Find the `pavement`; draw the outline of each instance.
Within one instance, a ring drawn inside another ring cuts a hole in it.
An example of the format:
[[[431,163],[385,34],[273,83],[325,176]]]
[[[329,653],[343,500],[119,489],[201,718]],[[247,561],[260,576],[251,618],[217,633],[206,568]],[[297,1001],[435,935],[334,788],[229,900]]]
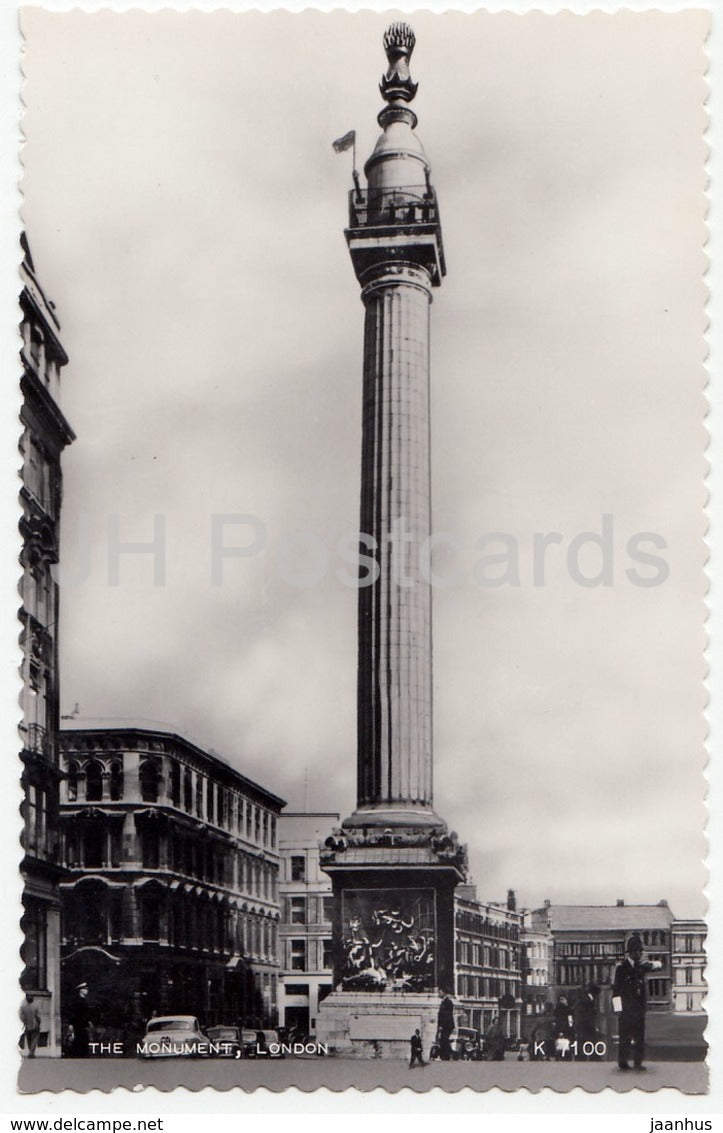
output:
[[[650,1092],[672,1087],[686,1094],[705,1094],[708,1089],[708,1069],[703,1062],[678,1061],[648,1062],[646,1072],[621,1072],[614,1062],[571,1063],[519,1062],[513,1056],[502,1062],[435,1062],[409,1071],[406,1060],[368,1060],[314,1056],[270,1061],[254,1061],[173,1059],[146,1061],[131,1059],[100,1058],[85,1060],[39,1058],[23,1061],[18,1077],[18,1092],[25,1094],[71,1090],[84,1093],[94,1089],[108,1091],[120,1086],[132,1090],[148,1085],[164,1091],[180,1086],[196,1091],[206,1086],[222,1091],[237,1089],[250,1093],[261,1087],[278,1092],[292,1086],[306,1092],[322,1087],[337,1091],[354,1087],[364,1092],[379,1087],[394,1093],[405,1087],[421,1093],[436,1087],[454,1092],[467,1087],[481,1092],[496,1087],[509,1092],[524,1088],[534,1093],[547,1087],[565,1093],[578,1086],[594,1094],[607,1088],[620,1092],[635,1090]]]

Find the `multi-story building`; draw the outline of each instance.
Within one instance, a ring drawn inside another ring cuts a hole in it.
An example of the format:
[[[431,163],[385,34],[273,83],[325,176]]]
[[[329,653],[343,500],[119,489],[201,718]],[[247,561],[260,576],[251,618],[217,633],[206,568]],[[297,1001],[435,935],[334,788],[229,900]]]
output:
[[[152,1013],[182,1012],[196,1015],[206,1024],[243,1022],[250,1026],[274,1025],[277,1016],[278,850],[278,818],[285,801],[179,735],[141,727],[71,729],[60,734],[64,779],[61,800],[61,820],[68,879],[63,884],[63,976],[69,992],[81,981],[88,982],[90,1014],[95,1026],[131,1037]]]
[[[545,1009],[545,1005],[550,999],[551,971],[553,949],[552,936],[549,929],[541,926],[533,927],[531,911],[525,910],[523,914],[523,923],[521,932],[522,1014],[521,1029],[523,1038],[528,1038]]]
[[[521,955],[520,943],[523,913],[516,911],[514,893],[510,890],[506,904],[484,903],[477,899],[475,885],[458,885],[455,894],[455,1000],[458,1022],[486,1031],[497,1016],[507,1037],[519,1037],[522,1004]]]
[[[531,927],[537,930],[550,931],[553,943],[550,996],[554,1002],[561,994],[571,1000],[588,984],[595,983],[601,988],[600,1011],[610,1014],[611,991],[616,966],[624,959],[627,939],[634,933],[641,935],[647,959],[660,961],[662,966],[658,974],[648,979],[648,1009],[652,1011],[670,1011],[672,1006],[671,987],[671,933],[674,918],[666,900],[654,905],[627,904],[620,899],[613,906],[556,905],[546,901],[543,907],[532,912]]]
[[[46,298],[38,282],[27,241],[23,238],[24,259],[21,268],[22,397],[21,420],[23,429],[20,446],[22,456],[21,517],[22,551],[21,607],[22,683],[22,774],[24,822],[22,872],[24,885],[22,927],[24,931],[22,989],[33,994],[42,1016],[38,1054],[58,1055],[60,1051],[60,935],[59,774],[57,740],[59,704],[58,669],[58,588],[51,571],[58,558],[62,486],[61,453],[75,437],[59,406],[61,368],[69,361],[58,337],[59,325],[53,304]]]
[[[281,981],[279,999],[279,1024],[304,1035],[315,1036],[319,1005],[332,989],[332,887],[330,879],[319,867],[319,844],[339,822],[339,815],[334,813],[299,813],[287,812],[279,818],[279,849],[280,855],[279,896],[281,912],[279,931],[279,952]]]
[[[672,956],[673,1008],[676,1013],[703,1015],[705,1012],[703,1004],[707,989],[707,984],[704,976],[706,960],[705,946],[707,931],[706,922],[696,919],[676,919],[672,926]]]

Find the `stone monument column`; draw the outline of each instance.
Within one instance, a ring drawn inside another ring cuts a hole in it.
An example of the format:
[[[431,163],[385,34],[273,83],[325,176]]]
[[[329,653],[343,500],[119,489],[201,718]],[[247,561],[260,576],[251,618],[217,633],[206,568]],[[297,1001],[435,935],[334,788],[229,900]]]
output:
[[[454,887],[465,878],[466,852],[432,808],[432,590],[423,566],[431,530],[429,371],[430,303],[446,271],[436,195],[430,181],[431,168],[415,131],[418,119],[410,106],[417,89],[408,68],[416,37],[408,24],[394,23],[383,36],[388,66],[379,88],[386,104],[377,118],[383,132],[365,166],[366,189],[356,181],[349,197],[349,224],[345,234],[365,309],[363,376],[361,511],[362,553],[373,560],[373,572],[361,567],[358,612],[357,808],[321,846],[321,864],[332,879],[334,896],[333,948],[335,989],[320,1008],[317,1031],[320,1040],[345,1053],[370,1057],[406,1054],[410,1035],[420,1026],[426,1050],[433,1040],[441,996],[454,991]]]

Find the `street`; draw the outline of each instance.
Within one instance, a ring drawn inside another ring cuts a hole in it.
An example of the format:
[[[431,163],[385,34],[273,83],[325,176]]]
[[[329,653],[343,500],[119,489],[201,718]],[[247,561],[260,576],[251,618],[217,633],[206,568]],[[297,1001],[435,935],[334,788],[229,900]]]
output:
[[[534,1093],[548,1087],[564,1093],[578,1086],[595,1093],[608,1087],[623,1093],[634,1089],[654,1092],[664,1088],[675,1088],[686,1094],[705,1094],[708,1088],[708,1069],[703,1062],[648,1062],[646,1073],[620,1072],[614,1062],[571,1063],[518,1062],[515,1058],[500,1062],[435,1062],[409,1071],[407,1061],[308,1057],[271,1061],[243,1061],[172,1059],[148,1062],[132,1059],[58,1060],[41,1058],[23,1062],[18,1075],[18,1088],[21,1093],[70,1089],[80,1092],[145,1085],[168,1091],[179,1085],[195,1091],[206,1086],[225,1091],[238,1086],[247,1093],[263,1086],[276,1092],[292,1086],[308,1092],[320,1087],[341,1090],[354,1087],[364,1091],[379,1087],[395,1092],[406,1086],[418,1092],[438,1087],[454,1092],[466,1087],[482,1091],[495,1087],[510,1091],[525,1087]]]

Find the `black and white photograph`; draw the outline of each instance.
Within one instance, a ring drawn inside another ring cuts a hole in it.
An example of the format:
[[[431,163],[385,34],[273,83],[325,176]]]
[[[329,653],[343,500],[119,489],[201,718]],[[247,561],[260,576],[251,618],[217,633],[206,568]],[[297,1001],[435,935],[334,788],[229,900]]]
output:
[[[17,986],[17,1089],[23,1094],[141,1087],[231,1090],[554,1091],[703,1094],[708,1090],[706,798],[706,43],[711,21],[706,11],[557,12],[52,10],[21,7],[23,91],[19,265],[19,622],[22,944]]]

